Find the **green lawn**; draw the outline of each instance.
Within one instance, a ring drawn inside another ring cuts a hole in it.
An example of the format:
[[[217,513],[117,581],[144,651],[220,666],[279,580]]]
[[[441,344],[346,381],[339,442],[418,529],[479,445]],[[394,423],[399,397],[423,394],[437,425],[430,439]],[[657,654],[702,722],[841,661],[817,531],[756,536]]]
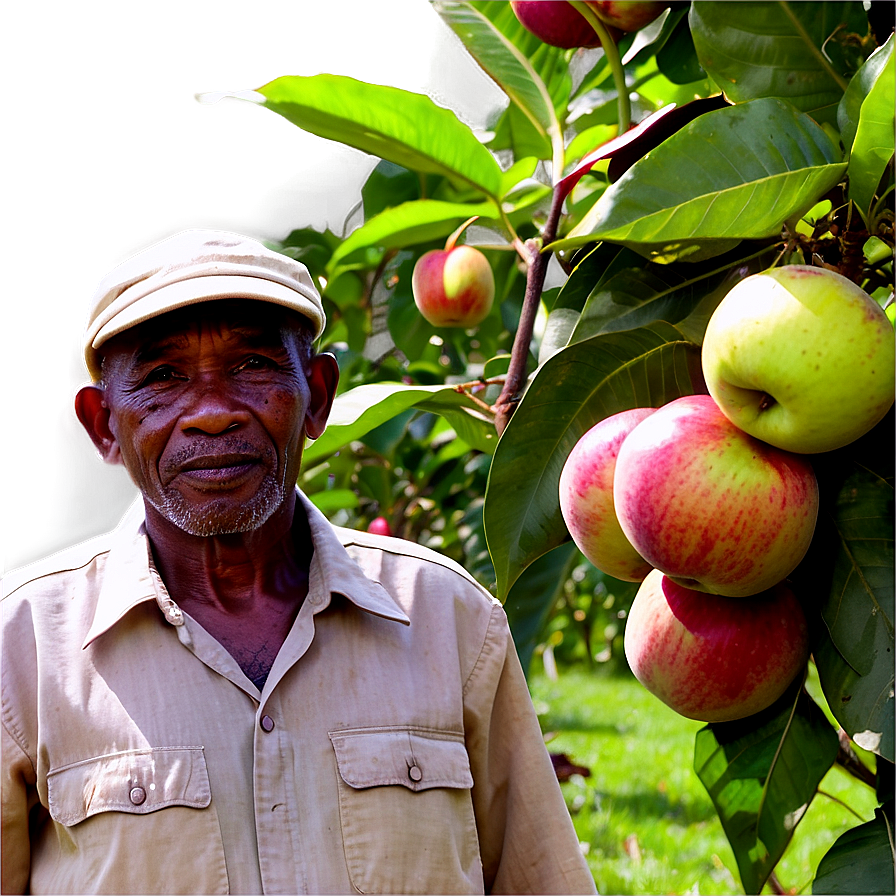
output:
[[[557,681],[546,679],[536,657],[530,682],[533,699],[552,752],[566,752],[576,764],[590,767],[591,777],[575,777],[561,786],[601,894],[720,894],[743,893],[734,858],[709,798],[692,768],[694,734],[703,724],[680,717],[647,692],[633,678],[593,674],[577,669],[561,669]],[[818,795],[800,824],[776,874],[787,893],[809,893],[817,863],[841,833],[859,822],[857,818],[835,800]],[[866,820],[872,819],[876,802],[872,791],[835,766],[824,779],[821,788],[849,804]]]

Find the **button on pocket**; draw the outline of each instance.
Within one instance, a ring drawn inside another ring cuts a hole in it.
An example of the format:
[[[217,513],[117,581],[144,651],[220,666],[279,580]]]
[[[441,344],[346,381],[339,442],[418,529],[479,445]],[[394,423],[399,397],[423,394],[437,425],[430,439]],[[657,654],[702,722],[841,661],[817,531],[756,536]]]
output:
[[[352,884],[363,893],[383,892],[396,893],[422,892],[483,893],[481,866],[470,791],[473,781],[462,733],[413,727],[385,727],[335,731],[329,733],[335,754],[345,858]]]
[[[214,808],[203,747],[198,746],[131,750],[98,756],[48,771],[47,779],[49,812],[54,822],[67,829],[63,839],[71,842],[80,859],[54,871],[55,892],[180,892],[187,886],[192,892],[227,893],[228,881],[220,825]],[[188,877],[159,876],[146,878],[147,863],[133,858],[153,849],[162,849],[165,869],[191,868]],[[202,862],[196,862],[196,845],[201,844]],[[92,876],[88,882],[77,877],[88,870]]]

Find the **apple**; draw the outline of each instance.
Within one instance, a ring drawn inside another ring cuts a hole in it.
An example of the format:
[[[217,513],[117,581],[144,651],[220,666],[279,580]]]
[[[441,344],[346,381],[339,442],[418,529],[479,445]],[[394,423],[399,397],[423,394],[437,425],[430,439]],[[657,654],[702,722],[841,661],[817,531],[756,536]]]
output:
[[[587,20],[568,2],[557,0],[512,0],[510,5],[519,22],[529,31],[545,43],[552,46],[564,48],[595,47],[600,45],[599,37]]]
[[[495,291],[494,275],[484,254],[472,246],[455,244],[460,235],[477,217],[473,217],[460,226],[448,239],[444,249],[428,251],[417,260],[412,273],[412,292],[419,311],[428,322],[437,327],[474,327],[488,315],[492,307]]]
[[[782,583],[747,600],[708,594],[681,586],[655,569],[646,577],[638,591],[627,618],[624,636],[624,652],[634,675],[645,688],[678,713],[689,718],[707,722],[731,721],[753,715],[774,703],[806,665],[809,651],[807,619],[799,602],[788,585]]]
[[[709,391],[728,418],[746,432],[770,444],[794,452],[811,454],[829,451],[853,442],[879,422],[894,403],[894,331],[884,311],[866,292],[846,278],[828,269],[794,264],[746,277],[729,291],[710,318],[702,348],[702,367]]]
[[[623,532],[641,557],[679,584],[693,589],[742,598],[764,591],[788,576],[804,556],[814,534],[820,496],[815,475],[809,459],[777,449],[746,434],[728,420],[709,395],[694,395],[673,400],[639,423],[624,440],[617,456],[613,487],[615,509]]]
[[[391,526],[386,518],[382,516],[379,516],[371,520],[367,528],[368,533],[387,536],[392,536]]]
[[[605,23],[625,32],[637,31],[656,19],[669,6],[669,2],[641,2],[641,0],[589,0],[589,5]]]
[[[624,440],[636,425],[655,412],[653,408],[636,408],[612,415],[589,429],[577,442],[564,464],[559,483],[559,497],[561,512],[571,536],[578,548],[593,565],[610,576],[626,581],[642,581],[652,567],[632,546],[620,527],[614,507],[613,482],[617,454]]]

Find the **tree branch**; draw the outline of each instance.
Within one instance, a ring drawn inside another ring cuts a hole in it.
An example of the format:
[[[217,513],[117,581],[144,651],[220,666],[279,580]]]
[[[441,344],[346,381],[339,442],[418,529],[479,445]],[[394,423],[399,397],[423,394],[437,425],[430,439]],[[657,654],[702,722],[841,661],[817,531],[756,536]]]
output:
[[[503,388],[494,406],[496,427],[499,437],[503,432],[520,399],[526,378],[528,355],[535,321],[551,253],[542,249],[533,255],[529,263],[525,296],[519,324],[511,352],[511,359]],[[556,236],[564,198],[562,191],[555,187],[550,211],[542,235],[542,245],[549,245]]]

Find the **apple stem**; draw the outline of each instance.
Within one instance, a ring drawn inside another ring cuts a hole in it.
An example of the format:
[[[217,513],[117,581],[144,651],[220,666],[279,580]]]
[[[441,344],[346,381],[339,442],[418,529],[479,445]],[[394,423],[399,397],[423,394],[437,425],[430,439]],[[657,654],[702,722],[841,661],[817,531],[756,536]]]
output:
[[[603,22],[595,12],[583,0],[570,0],[571,4],[586,20],[596,33],[599,39],[613,77],[617,95],[618,134],[623,134],[631,127],[631,104],[625,78],[625,73],[616,43]]]
[[[776,403],[774,398],[767,393],[763,393],[763,394],[758,407],[759,411],[764,411],[770,408]]]
[[[457,240],[467,227],[477,220],[480,216],[476,215],[468,219],[449,236],[445,244],[445,250],[450,251],[454,249]]]
[[[503,388],[494,406],[496,431],[501,436],[521,398],[526,375],[529,350],[549,260],[552,253],[543,249],[533,253],[528,265],[526,290],[519,325],[515,336],[509,365]],[[555,241],[564,199],[564,192],[555,186],[550,211],[542,235],[542,246]]]

